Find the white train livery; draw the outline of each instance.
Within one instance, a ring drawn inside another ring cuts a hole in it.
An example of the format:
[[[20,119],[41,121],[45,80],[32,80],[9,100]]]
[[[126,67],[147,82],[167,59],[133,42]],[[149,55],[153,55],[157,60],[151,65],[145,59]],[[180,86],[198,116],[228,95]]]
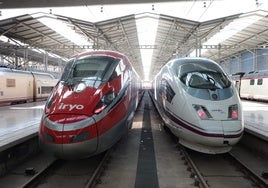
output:
[[[154,80],[152,98],[165,124],[171,131],[175,135],[179,138],[179,143],[191,149],[201,152],[211,154],[225,153],[231,150],[232,146],[236,144],[241,138],[244,130],[244,126],[240,99],[234,85],[224,71],[216,62],[203,58],[177,58],[168,62],[157,75]]]

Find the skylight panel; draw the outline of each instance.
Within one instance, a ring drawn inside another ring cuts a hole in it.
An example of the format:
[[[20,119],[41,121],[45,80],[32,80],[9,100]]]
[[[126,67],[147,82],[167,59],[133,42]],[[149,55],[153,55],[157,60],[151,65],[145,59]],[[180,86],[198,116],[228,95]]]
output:
[[[45,17],[40,17],[36,19],[45,25],[58,33],[63,36],[77,45],[92,45],[92,43],[91,43],[84,37],[75,32],[75,30],[68,27],[66,23],[62,22],[62,21],[51,18]],[[31,16],[36,17],[41,16],[38,14],[34,14]]]
[[[218,45],[224,42],[225,41],[238,33],[256,22],[261,19],[265,16],[260,13],[262,12],[258,12],[258,14],[246,15],[245,14],[241,16],[222,29],[212,37],[206,42],[201,45]],[[201,55],[208,51],[206,50],[208,49],[202,49],[201,51]],[[195,52],[194,50],[191,54],[191,56],[194,56]]]
[[[146,16],[142,15],[142,17],[138,17],[141,15],[136,15],[136,21],[137,31],[139,43],[141,45],[149,45],[153,46],[155,43],[156,36],[158,24],[158,20],[159,16],[155,15]],[[143,67],[144,75],[144,80],[149,80],[149,77],[151,66],[152,57],[153,53],[153,49],[143,49],[141,48],[140,50]]]

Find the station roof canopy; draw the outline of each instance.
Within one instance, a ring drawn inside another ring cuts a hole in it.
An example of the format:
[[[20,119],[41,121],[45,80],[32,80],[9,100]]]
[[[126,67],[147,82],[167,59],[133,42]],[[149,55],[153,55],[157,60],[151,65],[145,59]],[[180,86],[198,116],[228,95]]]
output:
[[[4,20],[0,20],[0,36],[6,36],[11,44],[2,42],[0,49],[0,53],[7,55],[11,51],[15,51],[25,55],[25,49],[28,49],[28,54],[30,57],[34,49],[42,49],[67,59],[81,51],[100,49],[115,50],[127,55],[136,70],[143,80],[143,66],[141,56],[141,49],[153,49],[153,52],[150,78],[152,78],[167,61],[177,56],[181,57],[188,56],[192,53],[196,55],[210,58],[217,61],[230,57],[244,50],[249,50],[268,47],[268,13],[264,11],[255,11],[245,14],[239,14],[202,22],[194,21],[160,14],[144,13],[137,15],[133,14],[99,22],[89,22],[59,15],[40,13],[23,15],[10,18]],[[150,18],[158,21],[155,44],[139,44],[138,32],[136,21],[144,18]],[[66,26],[65,31],[69,30],[79,35],[85,41],[78,43],[59,32],[54,30],[43,21],[47,19],[57,21],[59,25],[63,23]]]

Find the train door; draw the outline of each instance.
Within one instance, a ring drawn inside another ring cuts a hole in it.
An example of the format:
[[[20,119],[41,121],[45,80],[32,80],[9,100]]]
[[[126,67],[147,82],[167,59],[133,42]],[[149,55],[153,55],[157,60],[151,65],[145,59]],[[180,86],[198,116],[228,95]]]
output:
[[[19,75],[16,79],[17,79],[16,82],[17,82],[16,87],[18,92],[20,93],[22,92],[24,96],[22,97],[25,98],[25,102],[32,102],[33,100],[33,78],[31,74],[27,73],[23,73]]]
[[[35,103],[37,94],[36,92],[36,89],[37,87],[35,75],[32,73],[31,73],[33,77],[33,85],[32,83],[33,87],[33,100]]]
[[[240,98],[240,91],[241,81],[240,80],[236,80],[235,83],[235,87],[237,90]]]

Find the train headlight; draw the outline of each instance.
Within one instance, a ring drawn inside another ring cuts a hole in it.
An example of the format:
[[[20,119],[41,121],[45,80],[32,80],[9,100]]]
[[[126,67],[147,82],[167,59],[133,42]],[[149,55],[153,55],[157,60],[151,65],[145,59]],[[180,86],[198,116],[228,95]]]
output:
[[[234,105],[229,106],[228,113],[228,118],[232,119],[237,120],[239,116],[238,111],[238,105],[236,104]]]
[[[84,132],[82,133],[81,133],[77,135],[71,137],[70,142],[74,142],[72,143],[82,141],[86,140],[90,138],[90,133],[88,132]]]
[[[43,134],[42,134],[44,139],[49,142],[55,142],[55,138],[51,135],[49,133],[43,132]]]
[[[82,83],[77,84],[74,89],[75,92],[78,93],[83,92],[81,91],[85,90],[86,86],[86,84],[82,82]]]
[[[115,93],[112,91],[108,92],[107,94],[103,96],[98,104],[94,110],[94,113],[97,114],[98,114],[104,110],[108,105],[112,103],[112,102],[115,98]]]
[[[197,114],[200,119],[205,120],[212,118],[212,117],[208,111],[204,106],[200,105],[198,105],[194,104],[193,106],[196,111]]]

